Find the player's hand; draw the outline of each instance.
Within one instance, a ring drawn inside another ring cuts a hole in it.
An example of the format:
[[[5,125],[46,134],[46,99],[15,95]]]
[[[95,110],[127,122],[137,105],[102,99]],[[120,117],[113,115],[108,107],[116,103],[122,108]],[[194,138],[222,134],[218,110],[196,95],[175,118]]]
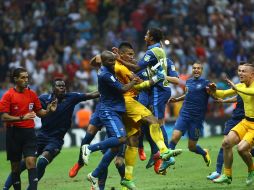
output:
[[[216,103],[220,103],[218,104],[224,103],[224,100],[220,98],[216,98],[214,101]]]
[[[142,80],[138,77],[136,76],[131,80],[134,81],[134,84],[138,84],[142,82]]]
[[[236,90],[235,84],[229,79],[227,77],[223,80],[225,80],[225,83],[226,81],[228,85],[232,87],[233,90]]]
[[[206,89],[208,93],[211,92],[215,92],[217,88],[216,84],[214,83],[209,83],[207,87],[206,88]]]
[[[177,98],[173,98],[173,97],[169,99],[167,103],[173,103],[177,102]]]
[[[35,118],[36,117],[36,113],[34,112],[30,112],[26,114],[25,114],[23,118],[23,120],[31,120]]]
[[[55,99],[49,104],[48,104],[47,108],[47,112],[55,112],[57,108],[57,99]]]
[[[118,54],[118,48],[116,47],[112,47],[112,51],[114,54]]]

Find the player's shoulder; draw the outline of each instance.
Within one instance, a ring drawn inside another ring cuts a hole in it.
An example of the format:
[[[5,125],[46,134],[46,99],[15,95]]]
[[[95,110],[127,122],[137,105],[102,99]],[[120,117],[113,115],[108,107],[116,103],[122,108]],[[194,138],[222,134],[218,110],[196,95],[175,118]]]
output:
[[[39,97],[39,99],[48,100],[46,99],[51,99],[51,96],[53,95],[49,94],[43,93],[45,94],[41,94]]]

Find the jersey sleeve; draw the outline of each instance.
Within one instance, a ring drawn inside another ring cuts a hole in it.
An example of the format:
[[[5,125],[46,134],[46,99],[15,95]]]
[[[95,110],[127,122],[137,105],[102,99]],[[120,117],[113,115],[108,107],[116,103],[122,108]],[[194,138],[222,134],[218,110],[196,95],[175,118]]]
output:
[[[46,99],[45,101],[45,97],[46,96],[42,95],[38,97],[40,98],[39,99],[41,103],[43,109],[46,109],[47,108]]]
[[[11,101],[11,97],[10,93],[5,93],[2,98],[0,102],[0,113],[10,113]]]
[[[123,87],[122,83],[119,82],[112,74],[108,73],[104,75],[103,76],[102,78],[105,83],[106,84],[111,87],[119,91],[121,91],[122,87]]]
[[[86,101],[87,99],[87,97],[85,93],[73,92],[72,91],[71,95],[74,101],[74,102],[78,103],[82,101]]]
[[[157,59],[152,52],[153,51],[148,50],[150,51],[147,51],[143,58],[138,62],[139,68],[140,66],[142,70],[143,69],[147,68],[148,65],[152,65],[157,63],[158,61]]]
[[[167,71],[167,76],[175,77],[179,77],[178,72],[177,73],[176,68],[173,62],[169,59],[167,59],[167,68],[168,66]]]
[[[42,109],[42,106],[40,101],[36,93],[34,92],[32,92],[34,106],[33,110],[36,112]]]

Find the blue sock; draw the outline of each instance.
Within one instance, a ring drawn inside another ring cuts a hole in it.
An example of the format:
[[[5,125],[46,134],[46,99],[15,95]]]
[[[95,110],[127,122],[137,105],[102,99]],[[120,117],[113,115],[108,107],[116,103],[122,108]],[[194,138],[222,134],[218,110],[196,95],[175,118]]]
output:
[[[122,165],[118,166],[115,167],[118,169],[118,172],[121,178],[121,180],[124,178],[125,174],[125,164],[123,163]]]
[[[170,149],[174,150],[177,144],[172,141],[170,141],[169,146]]]
[[[140,149],[144,148],[144,144],[143,143],[145,131],[144,131],[146,127],[142,126],[141,127],[141,132],[139,138],[139,143],[138,148],[142,148]]]
[[[37,164],[37,176],[39,181],[43,176],[45,172],[45,170],[47,166],[49,163],[49,162],[45,157],[41,156],[38,161]]]
[[[12,177],[10,173],[6,180],[4,185],[3,190],[7,190],[11,188],[12,184]],[[20,163],[20,173],[22,173],[25,169],[26,171],[26,165],[24,160],[23,159]]]
[[[119,150],[117,154],[118,157],[123,157],[124,158],[126,146],[126,144],[121,144]]]
[[[97,167],[92,173],[92,176],[97,178],[101,176],[103,173],[104,172],[106,171],[111,162],[117,154],[119,152],[112,152],[111,149],[108,149],[105,154],[104,154],[102,159],[98,166]]]
[[[151,150],[151,154],[153,155],[156,154],[159,150],[157,146],[153,140],[152,140],[149,129],[150,128],[146,127],[148,129],[144,130],[146,131],[146,137],[148,142],[149,142]]]
[[[250,154],[251,152],[252,157],[254,157],[254,149],[251,149]]]
[[[205,156],[206,154],[206,152],[198,145],[196,145],[196,150],[192,152],[195,152],[197,154],[201,154],[199,155]]]
[[[85,136],[82,140],[79,154],[79,158],[78,161],[79,165],[84,165],[82,157],[82,151],[81,147],[85,144],[90,144],[93,139],[94,139],[95,135],[96,134],[91,134],[87,132]]]
[[[106,181],[108,173],[108,169],[106,169],[101,175],[99,178],[98,182],[99,184],[99,188],[100,190],[104,190],[105,188]]]
[[[164,142],[167,147],[168,149],[169,147],[169,145],[168,136],[165,128],[163,124],[161,127],[162,135],[163,133]]]
[[[120,143],[117,137],[112,137],[105,139],[105,140],[95,144],[91,145],[88,146],[88,149],[92,151],[92,152],[100,150],[107,149],[112,147],[116,147],[120,145]]]
[[[224,161],[223,154],[223,150],[224,149],[220,148],[217,158],[216,169],[217,173],[221,174],[222,168]]]

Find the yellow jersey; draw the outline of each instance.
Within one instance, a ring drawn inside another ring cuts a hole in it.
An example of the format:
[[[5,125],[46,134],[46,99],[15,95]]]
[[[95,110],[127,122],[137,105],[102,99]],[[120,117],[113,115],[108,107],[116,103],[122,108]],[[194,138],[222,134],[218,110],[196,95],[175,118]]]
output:
[[[127,84],[132,80],[130,79],[133,74],[129,69],[118,61],[115,61],[115,65],[114,68],[115,74],[119,81],[124,84]],[[138,93],[133,87],[132,89],[128,91],[125,93],[124,94],[125,97],[135,97]]]
[[[240,95],[244,103],[245,116],[247,117],[254,118],[254,82],[252,82],[252,83],[248,88],[244,83],[240,83],[235,85],[237,90],[239,90],[239,91],[236,91],[232,89],[226,90],[216,90],[215,95],[216,97],[223,98],[231,96],[238,94]],[[240,90],[241,92],[239,92]],[[245,94],[246,93],[248,94]]]

